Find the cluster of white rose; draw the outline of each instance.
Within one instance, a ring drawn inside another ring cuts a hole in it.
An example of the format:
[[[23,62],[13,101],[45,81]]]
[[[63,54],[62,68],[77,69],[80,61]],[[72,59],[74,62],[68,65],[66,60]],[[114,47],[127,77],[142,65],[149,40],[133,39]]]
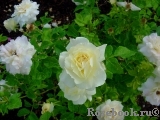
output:
[[[64,97],[68,99],[73,101],[74,104],[84,104],[87,99],[92,100],[92,94],[93,96],[96,92],[96,87],[103,85],[105,83],[106,77],[105,67],[103,63],[103,60],[105,60],[104,54],[105,52],[106,44],[99,47],[97,47],[91,43],[90,44],[89,40],[83,37],[78,37],[75,39],[71,39],[70,42],[67,47],[66,46],[67,51],[61,53],[59,59],[59,63],[61,67],[63,70],[61,74],[60,75],[60,80],[58,85],[59,85],[61,89],[64,93]]]
[[[39,9],[39,5],[35,2],[33,2],[29,0],[22,0],[22,1],[19,5],[15,5],[14,8],[15,8],[14,13],[10,16],[13,18],[10,18],[4,21],[4,24],[5,28],[9,31],[7,32],[15,31],[18,23],[20,26],[21,29],[25,24],[29,24],[32,23],[37,20],[36,16],[39,14],[38,7]]]
[[[20,36],[22,37],[17,37],[15,40],[11,39],[10,42],[9,42],[5,45],[1,45],[0,48],[0,62],[6,65],[6,69],[9,73],[14,74],[24,74],[28,75],[30,71],[32,65],[32,61],[31,59],[35,53],[36,51],[33,45],[31,45],[26,36]]]
[[[152,33],[151,35],[147,36],[146,35],[143,39],[143,43],[138,46],[139,47],[139,51],[145,56],[147,57],[149,61],[153,63],[153,64],[157,66],[156,67],[154,71],[153,72],[154,76],[149,77],[146,82],[142,84],[142,86],[138,89],[144,93],[142,95],[147,99],[145,100],[149,102],[153,105],[158,105],[156,106],[160,105],[160,36],[157,35],[157,33]]]

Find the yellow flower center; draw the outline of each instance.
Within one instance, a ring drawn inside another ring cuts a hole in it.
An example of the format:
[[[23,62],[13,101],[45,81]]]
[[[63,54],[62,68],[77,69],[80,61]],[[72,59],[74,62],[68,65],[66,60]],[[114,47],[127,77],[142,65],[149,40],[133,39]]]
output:
[[[85,68],[84,64],[89,61],[89,55],[85,53],[81,52],[77,53],[79,54],[76,54],[75,58],[75,62],[81,72],[84,73],[84,66]]]

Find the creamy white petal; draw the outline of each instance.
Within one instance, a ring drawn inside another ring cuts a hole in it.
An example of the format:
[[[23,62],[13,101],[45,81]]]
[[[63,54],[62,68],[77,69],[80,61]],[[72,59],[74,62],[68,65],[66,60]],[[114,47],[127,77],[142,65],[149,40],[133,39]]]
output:
[[[90,43],[89,42],[88,39],[87,39],[83,37],[78,37],[75,39],[70,39],[70,43],[68,44],[66,48],[67,50],[67,51],[72,47],[76,46],[76,45],[81,43],[86,44]]]
[[[99,58],[101,61],[105,60],[105,51],[107,44],[105,44],[96,48],[98,49],[100,53],[99,54]]]
[[[75,86],[74,80],[70,77],[71,76],[67,74],[66,70],[63,70],[59,77],[60,77],[60,81],[64,82],[66,86],[67,85],[68,87],[72,87]]]
[[[59,63],[61,68],[64,68],[65,66],[65,62],[64,64],[65,60],[65,59],[68,55],[68,53],[66,52],[62,52],[61,54],[60,52]]]
[[[133,11],[138,11],[142,9],[138,7],[131,3],[130,4],[132,12]]]
[[[127,3],[126,1],[124,2],[117,2],[117,5],[121,7],[126,7]]]
[[[78,88],[77,86],[71,87],[69,87],[66,85],[65,84],[63,81],[60,81],[58,84],[61,89],[64,93],[64,97],[67,98],[67,99],[72,101],[74,105],[75,104],[84,104],[88,98],[90,101],[92,98],[92,94],[93,96],[96,92],[95,88],[91,90],[83,89]]]

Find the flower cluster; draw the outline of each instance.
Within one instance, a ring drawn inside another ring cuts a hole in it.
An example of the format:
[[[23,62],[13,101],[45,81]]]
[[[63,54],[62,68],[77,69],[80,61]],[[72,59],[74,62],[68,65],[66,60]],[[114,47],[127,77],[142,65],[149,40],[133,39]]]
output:
[[[104,65],[102,61],[106,58],[104,56],[106,45],[106,44],[99,47],[94,46],[93,44],[89,42],[87,38],[82,37],[78,37],[75,39],[71,39],[70,42],[67,47],[66,46],[67,51],[61,53],[59,59],[59,63],[61,67],[63,70],[61,74],[60,75],[60,80],[59,84],[58,84],[64,93],[64,95],[67,99],[72,100],[74,104],[83,104],[87,99],[92,100],[92,94],[93,96],[96,92],[95,88],[105,83],[106,77],[105,69]]]
[[[146,97],[146,101],[150,102],[153,105],[158,105],[156,106],[160,105],[160,79],[159,81],[160,77],[160,36],[157,35],[157,33],[152,33],[151,35],[147,36],[146,35],[143,39],[143,43],[138,46],[139,47],[139,51],[145,56],[149,59],[148,60],[157,66],[153,72],[153,75],[154,73],[155,77],[152,76],[148,78],[146,82],[142,84],[142,86],[138,89],[143,92],[142,96]]]
[[[26,36],[20,36],[22,37],[17,37],[15,40],[11,39],[10,42],[9,42],[5,45],[1,45],[0,48],[0,59],[1,63],[5,64],[6,65],[6,69],[9,73],[14,74],[18,74],[16,73],[23,74],[29,74],[32,64],[32,63],[31,59],[34,54],[35,54],[36,50],[35,50],[33,45],[31,45]]]
[[[14,8],[15,8],[14,13],[10,16],[13,18],[8,18],[10,19],[4,21],[4,25],[5,27],[8,31],[9,32],[16,29],[18,23],[19,24],[21,29],[25,24],[29,24],[32,23],[37,20],[36,16],[39,14],[38,7],[39,9],[39,5],[35,2],[33,2],[29,0],[22,0],[22,1],[19,5],[15,5]]]
[[[123,108],[123,104],[122,106],[121,102],[117,101],[116,100],[112,101],[109,99],[103,103],[96,108],[96,111],[100,111],[102,113],[106,113],[110,111],[111,113],[113,110],[114,108],[114,110],[117,114],[120,110],[121,112]],[[124,120],[124,116],[122,114],[121,116],[117,115],[110,115],[102,114],[98,116],[97,115],[98,120]]]

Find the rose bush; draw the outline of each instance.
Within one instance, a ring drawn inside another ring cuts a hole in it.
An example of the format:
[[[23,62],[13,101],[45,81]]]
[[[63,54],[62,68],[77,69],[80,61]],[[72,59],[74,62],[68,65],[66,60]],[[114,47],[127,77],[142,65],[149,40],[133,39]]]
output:
[[[49,120],[49,118],[56,120],[92,120],[96,119],[103,120],[145,120],[149,119],[156,120],[159,116],[103,116],[87,116],[87,108],[92,108],[95,110],[111,113],[112,107],[116,112],[125,111],[132,112],[130,108],[136,111],[149,110],[145,107],[149,104],[156,105],[152,108],[159,109],[160,99],[159,95],[160,89],[159,79],[160,75],[159,52],[159,44],[160,28],[158,24],[160,13],[160,1],[142,0],[133,0],[130,2],[110,0],[106,1],[102,4],[100,0],[73,0],[77,5],[74,12],[75,16],[74,20],[69,24],[62,25],[50,18],[48,12],[41,16],[37,19],[39,4],[28,0],[23,0],[20,4],[15,6],[14,12],[9,20],[4,21],[4,25],[11,35],[14,31],[20,31],[23,35],[14,39],[9,36],[0,35],[0,40],[1,44],[0,49],[0,78],[3,79],[0,83],[1,92],[0,105],[0,111],[3,115],[14,109],[18,110],[17,116],[27,120]],[[103,4],[111,6],[107,12],[103,10]],[[140,103],[139,96],[143,96],[145,100]],[[16,25],[15,23],[21,26]]]

